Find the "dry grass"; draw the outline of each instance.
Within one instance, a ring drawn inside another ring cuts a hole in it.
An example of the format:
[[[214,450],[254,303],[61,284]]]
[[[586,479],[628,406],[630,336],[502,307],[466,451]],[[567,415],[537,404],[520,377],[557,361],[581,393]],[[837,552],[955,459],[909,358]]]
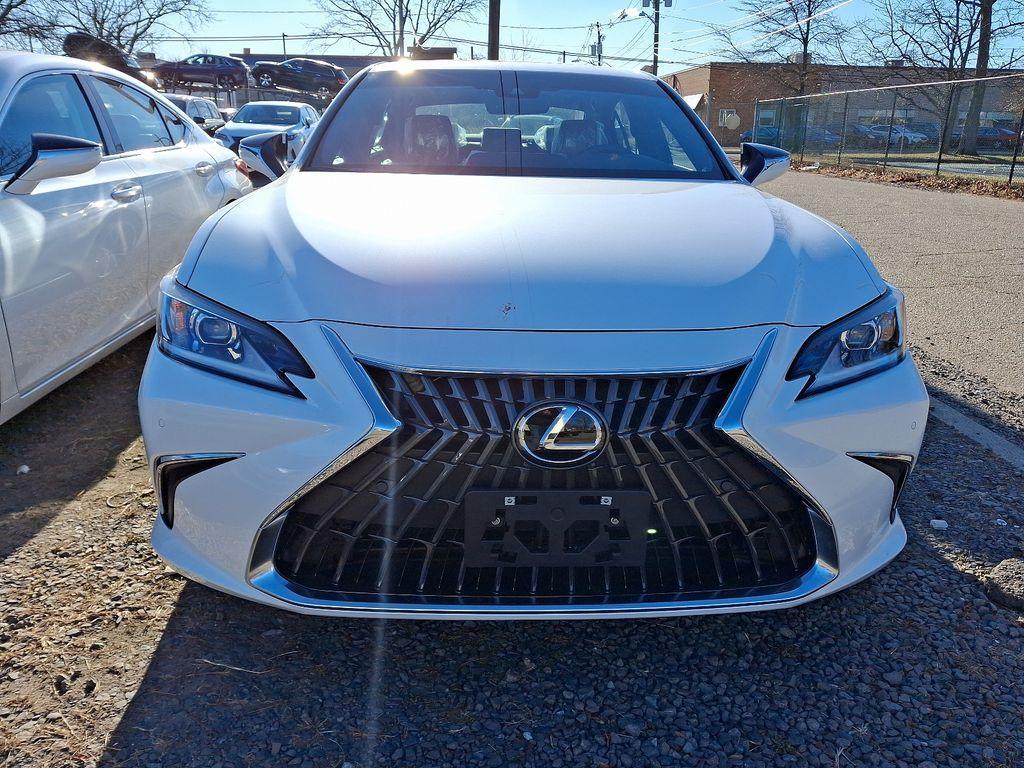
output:
[[[954,175],[937,175],[923,172],[887,170],[858,167],[842,167],[831,165],[795,165],[794,169],[803,172],[811,172],[825,175],[928,189],[948,192],[977,194],[1007,199],[1024,201],[1024,166],[1020,169],[1021,183],[1016,182],[1011,186],[1005,181],[988,180],[975,177]]]

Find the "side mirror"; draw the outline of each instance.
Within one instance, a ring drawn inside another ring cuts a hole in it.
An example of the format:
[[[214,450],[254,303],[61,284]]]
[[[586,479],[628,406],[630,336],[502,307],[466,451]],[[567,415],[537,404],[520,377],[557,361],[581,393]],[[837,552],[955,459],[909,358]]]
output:
[[[782,149],[767,145],[751,143],[742,143],[741,148],[741,175],[753,185],[758,186],[779,177],[790,168],[790,154]]]
[[[34,133],[32,137],[32,152],[25,164],[16,172],[6,187],[7,191],[13,194],[30,194],[40,182],[47,179],[71,176],[88,172],[97,166],[102,159],[102,149],[100,145],[93,142],[77,138],[52,134]]]
[[[206,122],[206,118],[201,116],[196,116],[198,117],[193,118],[194,122],[198,125],[203,126]]]

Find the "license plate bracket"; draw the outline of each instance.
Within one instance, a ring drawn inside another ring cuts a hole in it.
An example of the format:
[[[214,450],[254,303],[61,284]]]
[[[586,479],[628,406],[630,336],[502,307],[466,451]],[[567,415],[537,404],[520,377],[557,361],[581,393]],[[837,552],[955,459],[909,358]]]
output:
[[[651,495],[643,491],[518,491],[475,491],[467,493],[464,500],[465,521],[465,541],[464,562],[467,567],[548,567],[643,566],[645,558],[651,503]]]

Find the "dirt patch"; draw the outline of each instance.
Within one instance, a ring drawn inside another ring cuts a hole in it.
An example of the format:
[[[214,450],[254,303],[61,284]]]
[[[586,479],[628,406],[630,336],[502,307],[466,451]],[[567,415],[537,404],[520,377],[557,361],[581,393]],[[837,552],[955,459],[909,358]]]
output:
[[[894,184],[947,192],[976,194],[1014,200],[1024,200],[1024,184],[1009,185],[1004,181],[994,181],[963,176],[941,175],[937,176],[920,172],[898,171],[856,167],[855,168],[830,165],[794,165],[793,169],[799,171],[859,180]],[[1024,164],[1018,170],[1024,178]]]
[[[148,334],[113,355],[0,428],[0,585],[0,765],[65,766],[95,763],[144,674],[184,580],[170,574],[149,549],[154,501],[138,423],[136,392],[149,341]],[[28,474],[16,474],[21,466],[29,467]]]

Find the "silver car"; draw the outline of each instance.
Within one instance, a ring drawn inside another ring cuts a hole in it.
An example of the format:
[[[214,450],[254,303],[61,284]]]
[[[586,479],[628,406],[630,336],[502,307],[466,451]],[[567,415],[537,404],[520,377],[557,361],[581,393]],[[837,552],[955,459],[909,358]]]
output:
[[[109,68],[77,59],[0,51],[0,385],[0,422],[5,421],[63,382],[152,325],[159,278],[180,260],[189,242],[210,214],[253,189],[237,157],[206,136],[192,121],[153,90]]]
[[[215,132],[214,138],[224,146],[237,152],[240,140],[254,135],[270,133],[284,133],[290,145],[297,151],[311,132],[313,127],[321,119],[319,114],[311,105],[301,102],[279,101],[249,102],[242,106],[225,125]]]

